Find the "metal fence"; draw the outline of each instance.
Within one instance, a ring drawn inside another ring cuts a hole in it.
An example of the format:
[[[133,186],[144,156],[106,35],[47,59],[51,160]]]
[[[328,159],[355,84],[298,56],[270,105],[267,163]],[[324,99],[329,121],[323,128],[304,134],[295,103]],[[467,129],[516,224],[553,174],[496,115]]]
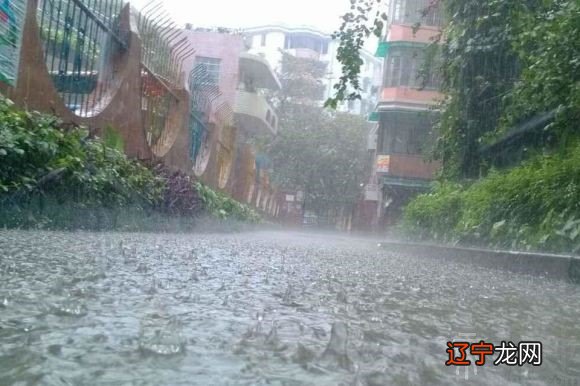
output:
[[[67,107],[79,116],[92,116],[97,114],[107,105],[107,93],[116,81],[112,63],[113,56],[127,47],[126,38],[119,36],[119,18],[123,5],[123,0],[39,0],[37,16],[47,69],[52,78],[56,88]]]
[[[181,34],[181,30],[177,27],[163,8],[163,2],[154,0],[148,3],[139,13],[138,26],[142,44],[142,55],[141,59],[143,66],[156,75],[160,80],[169,84],[175,87],[181,85],[181,74],[184,60],[194,54],[194,49],[190,46],[189,41],[186,37]]]
[[[167,131],[168,120],[171,107],[175,105],[178,99],[173,94],[170,89],[151,72],[146,68],[142,66],[141,71],[142,93],[142,100],[141,105],[146,135],[147,143],[151,148],[163,142]]]
[[[209,135],[208,131],[213,102],[221,95],[219,87],[211,82],[211,78],[204,66],[196,66],[189,75],[189,89],[191,94],[190,115],[190,124],[191,146],[190,156],[192,161],[197,164],[199,160],[202,150],[206,143]]]
[[[182,36],[179,28],[177,28],[163,8],[162,2],[154,0],[147,4],[140,12],[138,18],[138,25],[141,44],[142,100],[141,106],[144,116],[148,145],[154,147],[163,143],[165,138],[168,134],[169,124],[168,120],[171,107],[175,105],[179,99],[172,91],[172,89],[180,88],[182,83],[181,73],[184,60],[194,53],[186,37]]]

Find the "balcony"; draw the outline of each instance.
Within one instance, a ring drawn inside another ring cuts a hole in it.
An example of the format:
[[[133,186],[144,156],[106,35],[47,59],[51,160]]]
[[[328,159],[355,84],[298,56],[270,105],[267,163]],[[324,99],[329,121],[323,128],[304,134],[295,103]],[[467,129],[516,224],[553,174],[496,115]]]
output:
[[[377,173],[386,176],[393,177],[397,177],[405,179],[418,180],[433,180],[440,167],[440,163],[436,161],[426,161],[422,155],[396,154],[390,155],[379,155],[377,158]]]
[[[267,134],[276,135],[278,128],[278,118],[274,110],[269,104],[263,96],[253,92],[238,90],[236,98],[236,102],[234,110],[234,118],[236,127],[250,134]]]
[[[312,49],[306,48],[297,48],[293,49],[289,49],[286,51],[292,55],[298,58],[308,59],[315,60],[320,60],[321,54],[318,52]]]
[[[422,25],[416,30],[414,25],[409,25],[391,24],[387,37],[387,42],[406,42],[427,43],[425,44],[431,43],[438,38],[441,33],[441,27]]]
[[[240,54],[239,64],[240,72],[240,80],[249,87],[257,89],[268,89],[276,91],[281,88],[280,82],[271,67],[268,61],[260,56],[245,52]]]
[[[419,89],[412,87],[387,87],[383,89],[379,103],[379,110],[386,110],[394,108],[404,108],[420,110],[426,110],[431,106],[442,100],[443,96],[440,92],[432,90]]]

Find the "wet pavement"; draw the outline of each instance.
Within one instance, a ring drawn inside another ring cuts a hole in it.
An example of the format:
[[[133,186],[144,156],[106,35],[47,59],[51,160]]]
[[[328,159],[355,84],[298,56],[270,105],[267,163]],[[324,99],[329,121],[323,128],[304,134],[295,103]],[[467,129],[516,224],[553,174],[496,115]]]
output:
[[[471,384],[580,385],[580,286],[537,276],[516,274],[428,256],[414,256],[401,251],[377,247],[376,241],[310,233],[260,232],[225,235],[195,235],[0,231],[0,385],[420,385]],[[446,367],[448,340],[487,341],[498,345],[503,341],[542,341],[543,365],[494,366],[490,357],[485,367]]]

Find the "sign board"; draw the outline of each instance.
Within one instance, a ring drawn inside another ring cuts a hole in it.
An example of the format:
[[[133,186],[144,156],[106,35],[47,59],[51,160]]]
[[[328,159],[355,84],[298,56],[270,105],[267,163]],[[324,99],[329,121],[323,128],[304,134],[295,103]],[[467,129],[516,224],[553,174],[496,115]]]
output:
[[[379,199],[379,188],[378,184],[367,184],[365,188],[365,201],[378,201]]]
[[[0,5],[0,81],[8,84],[12,86],[16,86],[17,77],[19,68],[20,52],[27,5],[26,0],[5,0]]]
[[[286,195],[286,202],[294,202],[295,200],[295,196],[293,195]]]
[[[390,156],[388,155],[380,155],[378,156],[377,157],[377,171],[375,172],[379,173],[388,174],[390,171]]]

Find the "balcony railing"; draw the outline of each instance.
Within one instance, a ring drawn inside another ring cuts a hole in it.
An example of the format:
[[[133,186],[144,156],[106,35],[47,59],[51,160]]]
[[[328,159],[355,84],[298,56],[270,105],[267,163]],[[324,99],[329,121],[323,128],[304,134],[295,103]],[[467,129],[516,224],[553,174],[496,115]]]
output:
[[[258,94],[242,90],[238,90],[236,100],[235,110],[234,108],[236,126],[241,130],[251,133],[265,134],[264,133],[276,134],[278,127],[278,118],[273,109],[263,96]]]
[[[378,167],[377,171],[382,175],[405,178],[425,180],[431,180],[435,178],[436,173],[440,167],[440,163],[436,161],[426,161],[423,155],[395,154],[390,155],[379,155],[377,158]]]

